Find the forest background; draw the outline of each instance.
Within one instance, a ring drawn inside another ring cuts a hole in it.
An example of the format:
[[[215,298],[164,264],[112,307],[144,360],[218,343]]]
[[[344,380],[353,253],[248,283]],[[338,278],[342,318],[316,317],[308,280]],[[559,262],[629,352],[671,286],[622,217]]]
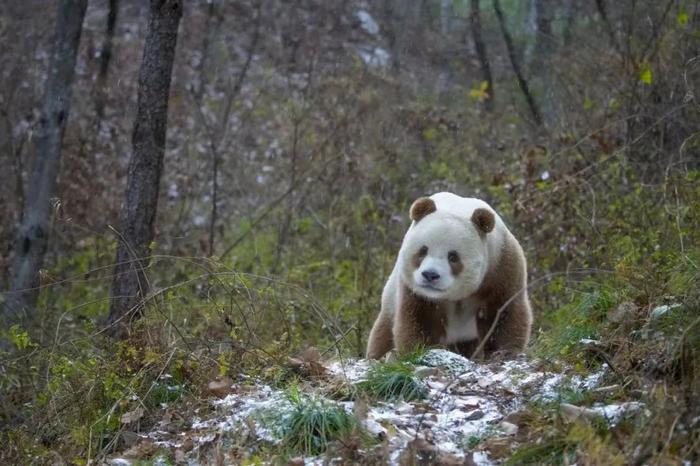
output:
[[[4,308],[4,357],[0,359],[0,460],[11,463],[67,461],[103,456],[123,446],[126,428],[119,419],[137,404],[147,407],[144,425],[153,420],[164,397],[187,408],[202,397],[210,380],[246,372],[284,385],[288,356],[313,344],[325,355],[362,356],[383,286],[408,223],[408,206],[418,197],[443,190],[484,199],[500,213],[523,246],[528,259],[535,324],[529,356],[571,363],[583,372],[609,362],[622,387],[619,399],[639,392],[652,413],[644,425],[587,434],[598,449],[572,450],[586,464],[603,464],[610,456],[631,463],[667,464],[699,458],[700,333],[698,280],[700,213],[700,6],[691,0],[547,0],[219,1],[197,2],[116,0],[87,2],[80,24],[65,130],[58,144],[60,160],[47,175],[58,180],[46,199],[46,253],[34,274],[29,311],[22,317],[9,312],[21,230],[38,185],[32,171],[45,160],[39,140],[48,77],[66,2],[30,0],[0,4],[0,167],[0,286]],[[114,264],[124,236],[127,178],[137,139],[139,80],[150,17],[163,4],[181,9],[169,87],[163,165],[151,188],[158,195],[153,235],[139,255],[142,312],[127,316],[124,332],[105,331],[114,295]],[[556,446],[573,434],[555,421],[553,430],[531,430]],[[152,388],[164,371],[175,376],[180,388],[176,395]],[[595,353],[577,343],[586,337],[604,343]],[[664,305],[671,309],[652,319],[651,311]],[[540,412],[539,422],[552,421],[551,413]]]

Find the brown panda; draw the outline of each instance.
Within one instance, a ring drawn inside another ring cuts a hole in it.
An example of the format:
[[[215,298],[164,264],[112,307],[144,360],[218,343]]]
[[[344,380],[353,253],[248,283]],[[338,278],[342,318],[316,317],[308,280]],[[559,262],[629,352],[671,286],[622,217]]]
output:
[[[529,340],[532,318],[527,289],[526,261],[521,246],[495,211],[484,201],[444,192],[414,201],[410,210],[411,224],[404,238],[393,270],[384,287],[380,312],[370,333],[367,351],[367,358],[378,359],[393,348],[406,353],[419,346],[441,346],[470,357],[489,330],[501,308],[501,315],[491,336],[483,347],[486,356],[498,351],[511,356],[523,351]]]

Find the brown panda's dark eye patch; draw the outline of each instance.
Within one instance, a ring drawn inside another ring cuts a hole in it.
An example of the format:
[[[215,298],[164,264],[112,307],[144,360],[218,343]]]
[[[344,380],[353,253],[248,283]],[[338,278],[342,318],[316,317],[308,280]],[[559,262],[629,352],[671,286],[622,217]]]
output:
[[[455,251],[450,251],[448,254],[448,261],[453,275],[456,276],[463,270],[463,265],[460,258],[458,253]]]
[[[412,261],[414,267],[417,268],[419,267],[423,259],[424,259],[428,252],[428,247],[424,245],[414,254]]]

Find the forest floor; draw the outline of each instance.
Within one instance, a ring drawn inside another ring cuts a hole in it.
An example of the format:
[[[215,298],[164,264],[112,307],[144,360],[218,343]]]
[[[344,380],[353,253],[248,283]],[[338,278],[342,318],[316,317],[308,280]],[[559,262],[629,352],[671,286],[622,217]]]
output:
[[[619,390],[619,385],[606,383],[611,368],[605,363],[585,375],[571,367],[560,365],[555,371],[551,362],[524,358],[478,363],[448,351],[435,349],[413,357],[408,361],[371,362],[361,359],[324,361],[314,349],[290,361],[290,366],[304,377],[292,391],[273,388],[261,380],[243,377],[236,381],[226,379],[210,383],[211,398],[208,405],[198,408],[189,422],[179,423],[168,409],[156,429],[135,438],[133,447],[107,460],[107,464],[118,466],[137,464],[140,458],[161,451],[161,464],[170,464],[168,457],[181,465],[286,463],[291,464],[474,464],[481,465],[500,464],[523,444],[532,440],[534,410],[553,410],[566,422],[584,425],[605,424],[612,429],[623,421],[650,415],[642,402],[634,400],[607,402],[596,401],[586,405],[562,402],[589,392],[601,399]],[[343,410],[359,422],[346,432],[336,431],[331,418],[335,409]],[[306,455],[288,457],[288,451],[299,450],[299,444]],[[581,345],[596,345],[596,341],[584,340]],[[314,454],[326,445],[325,454]]]

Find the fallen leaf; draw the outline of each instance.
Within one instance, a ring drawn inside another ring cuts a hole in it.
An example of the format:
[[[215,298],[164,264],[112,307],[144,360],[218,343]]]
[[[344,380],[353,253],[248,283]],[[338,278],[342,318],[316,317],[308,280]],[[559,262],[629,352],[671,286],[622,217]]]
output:
[[[122,424],[130,424],[139,420],[143,417],[144,413],[143,408],[139,406],[133,410],[125,413],[121,416],[120,420]]]
[[[296,356],[288,358],[288,364],[290,368],[305,376],[319,377],[324,375],[327,373],[327,369],[323,364],[320,353],[315,347],[309,347]]]
[[[157,448],[155,444],[150,440],[144,440],[130,448],[123,453],[123,457],[134,459],[142,459],[150,457],[155,452]]]
[[[208,389],[211,393],[219,398],[225,398],[232,391],[232,387],[233,383],[229,378],[223,378],[223,379],[211,381],[208,385]]]

